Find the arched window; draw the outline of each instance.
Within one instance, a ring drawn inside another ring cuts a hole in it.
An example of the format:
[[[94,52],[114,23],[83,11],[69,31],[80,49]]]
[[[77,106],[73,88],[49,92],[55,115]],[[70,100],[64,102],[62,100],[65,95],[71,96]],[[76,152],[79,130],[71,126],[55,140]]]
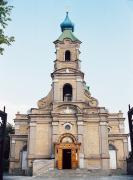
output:
[[[63,101],[72,101],[72,86],[69,84],[65,84],[63,87]]]
[[[66,51],[65,52],[65,61],[70,61],[71,59],[71,54],[69,50],[68,50]]]

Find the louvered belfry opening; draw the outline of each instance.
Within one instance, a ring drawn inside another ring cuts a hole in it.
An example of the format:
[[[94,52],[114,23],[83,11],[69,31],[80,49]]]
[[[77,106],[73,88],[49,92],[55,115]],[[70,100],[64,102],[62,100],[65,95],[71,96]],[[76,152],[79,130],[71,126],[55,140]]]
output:
[[[72,86],[69,84],[65,84],[63,88],[63,101],[72,101]]]

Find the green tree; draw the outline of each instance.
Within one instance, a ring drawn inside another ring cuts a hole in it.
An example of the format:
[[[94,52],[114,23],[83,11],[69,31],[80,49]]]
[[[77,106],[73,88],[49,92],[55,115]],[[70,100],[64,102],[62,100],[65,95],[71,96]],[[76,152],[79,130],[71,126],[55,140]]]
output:
[[[8,45],[8,46],[12,44],[10,43],[14,41],[14,37],[12,36],[10,37],[5,34],[5,30],[7,26],[9,21],[11,21],[10,17],[11,11],[13,7],[14,6],[9,6],[7,1],[3,0],[0,0],[0,55],[2,55],[4,50],[4,46],[3,48],[4,45]]]

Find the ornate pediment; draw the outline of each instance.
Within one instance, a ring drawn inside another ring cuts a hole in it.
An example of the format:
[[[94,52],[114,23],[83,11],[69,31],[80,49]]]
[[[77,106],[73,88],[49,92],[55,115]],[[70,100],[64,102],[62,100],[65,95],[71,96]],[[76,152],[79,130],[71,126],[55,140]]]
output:
[[[81,111],[79,107],[75,105],[67,104],[63,104],[65,105],[58,106],[55,110],[56,113],[65,114],[72,114],[81,113]]]

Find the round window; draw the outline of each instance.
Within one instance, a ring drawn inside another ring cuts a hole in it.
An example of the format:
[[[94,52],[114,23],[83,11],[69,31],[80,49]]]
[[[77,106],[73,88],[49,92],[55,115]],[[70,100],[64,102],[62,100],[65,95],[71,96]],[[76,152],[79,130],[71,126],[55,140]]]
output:
[[[65,129],[68,130],[72,129],[71,128],[71,127],[68,123],[66,126],[65,124]]]

